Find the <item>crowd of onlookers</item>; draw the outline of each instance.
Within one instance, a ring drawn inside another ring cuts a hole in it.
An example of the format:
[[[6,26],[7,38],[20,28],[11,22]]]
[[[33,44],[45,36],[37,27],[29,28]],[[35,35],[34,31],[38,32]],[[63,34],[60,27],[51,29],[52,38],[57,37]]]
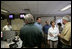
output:
[[[57,26],[55,20],[53,20],[50,22],[46,20],[45,23],[45,24],[43,27],[41,24],[41,17],[37,17],[36,19],[36,23],[34,20],[33,16],[31,14],[27,14],[27,16],[26,14],[24,20],[25,24],[20,30],[19,38],[21,39],[23,43],[22,42],[22,47],[20,48],[71,48],[71,23],[69,17],[71,16],[67,15],[62,18],[63,25],[64,23],[64,28],[62,28],[62,24],[61,23],[57,23]],[[12,30],[12,28],[10,24],[8,22],[7,25],[3,27],[3,30]]]

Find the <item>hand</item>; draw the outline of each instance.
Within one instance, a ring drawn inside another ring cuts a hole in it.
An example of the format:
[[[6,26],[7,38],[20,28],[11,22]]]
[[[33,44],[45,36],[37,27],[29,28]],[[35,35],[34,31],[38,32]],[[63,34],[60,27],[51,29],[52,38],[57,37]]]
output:
[[[65,35],[59,34],[57,35],[61,38],[65,37],[63,36]]]
[[[52,37],[54,36],[50,33],[48,34]]]
[[[62,35],[60,34],[59,32],[58,36]]]

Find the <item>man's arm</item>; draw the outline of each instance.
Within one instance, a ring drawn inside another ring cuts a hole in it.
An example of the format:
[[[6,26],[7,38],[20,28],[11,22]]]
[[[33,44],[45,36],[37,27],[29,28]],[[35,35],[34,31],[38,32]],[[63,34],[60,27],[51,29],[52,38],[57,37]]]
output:
[[[67,33],[64,37],[65,40],[68,41],[70,40],[71,36],[71,29],[69,29]]]
[[[71,29],[67,29],[69,30],[67,31],[66,35],[59,34],[59,37],[67,41],[69,41],[71,37]]]
[[[3,30],[6,30],[6,27],[4,25]]]

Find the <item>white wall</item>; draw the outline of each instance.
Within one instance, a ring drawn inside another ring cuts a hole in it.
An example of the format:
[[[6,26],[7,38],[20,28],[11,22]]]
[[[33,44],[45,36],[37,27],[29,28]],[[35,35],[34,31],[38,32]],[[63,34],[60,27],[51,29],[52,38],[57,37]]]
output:
[[[45,24],[45,21],[49,20],[47,21],[52,22],[50,21],[54,20],[54,17],[50,16],[52,17],[41,17],[42,21],[42,26],[46,25]]]

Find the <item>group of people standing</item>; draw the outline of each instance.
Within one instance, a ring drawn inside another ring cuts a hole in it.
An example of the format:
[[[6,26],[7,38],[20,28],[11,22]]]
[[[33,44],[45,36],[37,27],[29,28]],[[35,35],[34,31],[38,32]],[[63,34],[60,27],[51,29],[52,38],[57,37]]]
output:
[[[30,14],[26,14],[24,20],[25,24],[20,30],[20,35],[19,36],[23,42],[22,47],[23,48],[41,48],[46,44],[47,44],[47,48],[58,48],[58,44],[62,44],[61,45],[61,48],[71,48],[71,23],[69,17],[69,15],[64,16],[62,19],[64,26],[64,28],[61,28],[61,23],[58,23],[59,26],[58,27],[55,25],[55,21],[54,20],[50,22],[49,21],[45,21],[46,24],[42,27],[41,22],[41,17],[37,17],[36,19],[36,23],[32,15]],[[7,29],[4,29],[8,27],[6,26],[2,29],[6,30]],[[12,28],[11,26],[10,28]],[[58,43],[58,42],[59,42],[60,43]],[[45,48],[45,47],[44,46],[44,48]]]
[[[64,15],[63,20],[63,24],[65,25],[63,29],[64,30],[60,30],[60,27],[58,27],[55,25],[55,21],[51,21],[49,25],[49,22],[48,21],[44,22],[47,24],[42,27],[41,22],[41,17],[37,17],[36,22],[34,22],[34,19],[32,15],[31,14],[27,14],[26,17],[28,18],[24,18],[24,20],[26,24],[25,26],[24,24],[24,28],[23,26],[20,32],[20,37],[23,41],[23,47],[36,47],[41,48],[43,44],[43,43],[47,43],[48,44],[48,48],[57,48],[58,46],[57,47],[58,43],[59,40],[62,44],[62,48],[65,47],[63,48],[70,47],[71,47],[71,41],[70,43],[71,39],[71,22],[68,21],[70,20],[67,14],[65,17]],[[58,25],[62,26],[59,24],[58,24]]]

